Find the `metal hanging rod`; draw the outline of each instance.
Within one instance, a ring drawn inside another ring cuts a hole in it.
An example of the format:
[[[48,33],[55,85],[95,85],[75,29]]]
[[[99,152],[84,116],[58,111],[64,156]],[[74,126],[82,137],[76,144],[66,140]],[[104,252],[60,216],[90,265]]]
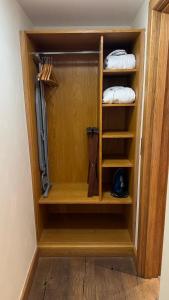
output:
[[[65,55],[69,54],[67,55],[76,54],[84,55],[89,54],[99,54],[99,51],[56,51],[54,52],[32,52],[33,55]]]

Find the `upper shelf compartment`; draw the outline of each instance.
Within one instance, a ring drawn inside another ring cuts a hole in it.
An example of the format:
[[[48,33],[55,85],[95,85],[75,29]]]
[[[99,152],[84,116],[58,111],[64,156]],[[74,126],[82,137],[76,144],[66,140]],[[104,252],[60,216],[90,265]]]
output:
[[[60,30],[54,31],[49,31],[51,30],[44,32],[29,31],[28,34],[29,37],[33,43],[36,49],[36,51],[42,51],[40,52],[49,51],[63,51],[67,52],[74,51],[99,51],[99,49],[100,35],[94,32],[84,32],[76,31],[78,32],[66,30],[68,31],[67,32],[59,31]]]
[[[126,33],[120,32],[115,32],[112,34],[105,34],[104,37],[104,42],[103,61],[104,59],[103,68],[103,75],[107,77],[108,76],[112,76],[121,75],[125,76],[135,74],[139,69],[139,60],[137,48],[138,38],[140,33],[141,32],[138,31],[134,32],[130,32]],[[127,56],[126,62],[124,57],[123,57],[122,61],[120,56],[125,53],[122,52],[122,50],[126,50],[126,54],[130,54],[132,56]],[[106,68],[106,65],[105,60],[108,55],[110,55],[109,57],[110,61],[108,62],[110,63]],[[112,56],[112,51],[116,51],[115,55],[117,55],[117,57]],[[135,55],[136,61],[136,65],[134,66],[135,62],[134,57]],[[121,64],[118,64],[120,60]],[[117,50],[121,50],[119,51],[117,53]],[[113,65],[114,67],[111,66]]]

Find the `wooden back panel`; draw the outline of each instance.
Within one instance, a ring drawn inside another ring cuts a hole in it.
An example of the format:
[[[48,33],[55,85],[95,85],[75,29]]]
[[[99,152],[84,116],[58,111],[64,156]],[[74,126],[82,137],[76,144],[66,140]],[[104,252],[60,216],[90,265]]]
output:
[[[72,61],[72,64],[65,64],[56,66],[55,73],[59,86],[54,89],[50,89],[46,90],[46,95],[48,119],[48,132],[49,154],[49,165],[51,181],[56,183],[65,182],[87,182],[88,164],[88,149],[86,128],[90,126],[97,126],[98,104],[98,65],[86,64],[78,64]]]

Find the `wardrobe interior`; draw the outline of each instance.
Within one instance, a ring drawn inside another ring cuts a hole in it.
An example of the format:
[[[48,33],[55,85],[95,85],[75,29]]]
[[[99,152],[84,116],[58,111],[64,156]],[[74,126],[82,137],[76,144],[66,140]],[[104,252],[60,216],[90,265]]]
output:
[[[34,202],[38,244],[42,254],[72,255],[76,254],[111,255],[133,255],[135,233],[136,209],[138,178],[138,166],[140,146],[140,126],[142,99],[143,67],[144,61],[144,29],[125,29],[115,30],[111,30],[45,31],[26,31],[21,33],[21,43],[25,97],[31,165]],[[47,197],[43,197],[41,189],[41,176],[39,168],[35,100],[35,83],[38,71],[34,55],[38,52],[62,52],[66,54],[58,55],[50,54],[53,59],[53,69],[58,85],[50,86],[45,85],[45,93],[48,127],[48,156],[50,180],[52,184]],[[88,186],[87,182],[89,161],[88,152],[88,143],[86,129],[89,127],[97,127],[99,131],[98,164],[98,178],[99,191],[98,196],[88,197]],[[136,94],[136,99],[134,103],[126,104],[102,104],[103,92],[107,87],[119,85],[132,88]],[[129,53],[135,54],[136,60],[136,69],[104,69],[104,60],[109,53],[117,49],[124,49]],[[119,167],[127,169],[129,184],[129,195],[125,198],[117,198],[112,196],[110,191],[113,176]]]

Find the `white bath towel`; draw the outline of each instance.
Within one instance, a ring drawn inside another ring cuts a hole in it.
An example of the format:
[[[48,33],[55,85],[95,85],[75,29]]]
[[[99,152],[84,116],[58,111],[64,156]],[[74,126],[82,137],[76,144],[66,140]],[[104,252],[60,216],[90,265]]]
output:
[[[112,52],[106,57],[105,62],[105,68],[108,69],[134,69],[136,66],[136,59],[134,54],[126,54],[128,53],[124,50],[119,49]]]
[[[103,103],[133,103],[135,100],[136,95],[135,94],[134,90],[132,88],[120,86],[114,86],[107,89],[103,92]]]

